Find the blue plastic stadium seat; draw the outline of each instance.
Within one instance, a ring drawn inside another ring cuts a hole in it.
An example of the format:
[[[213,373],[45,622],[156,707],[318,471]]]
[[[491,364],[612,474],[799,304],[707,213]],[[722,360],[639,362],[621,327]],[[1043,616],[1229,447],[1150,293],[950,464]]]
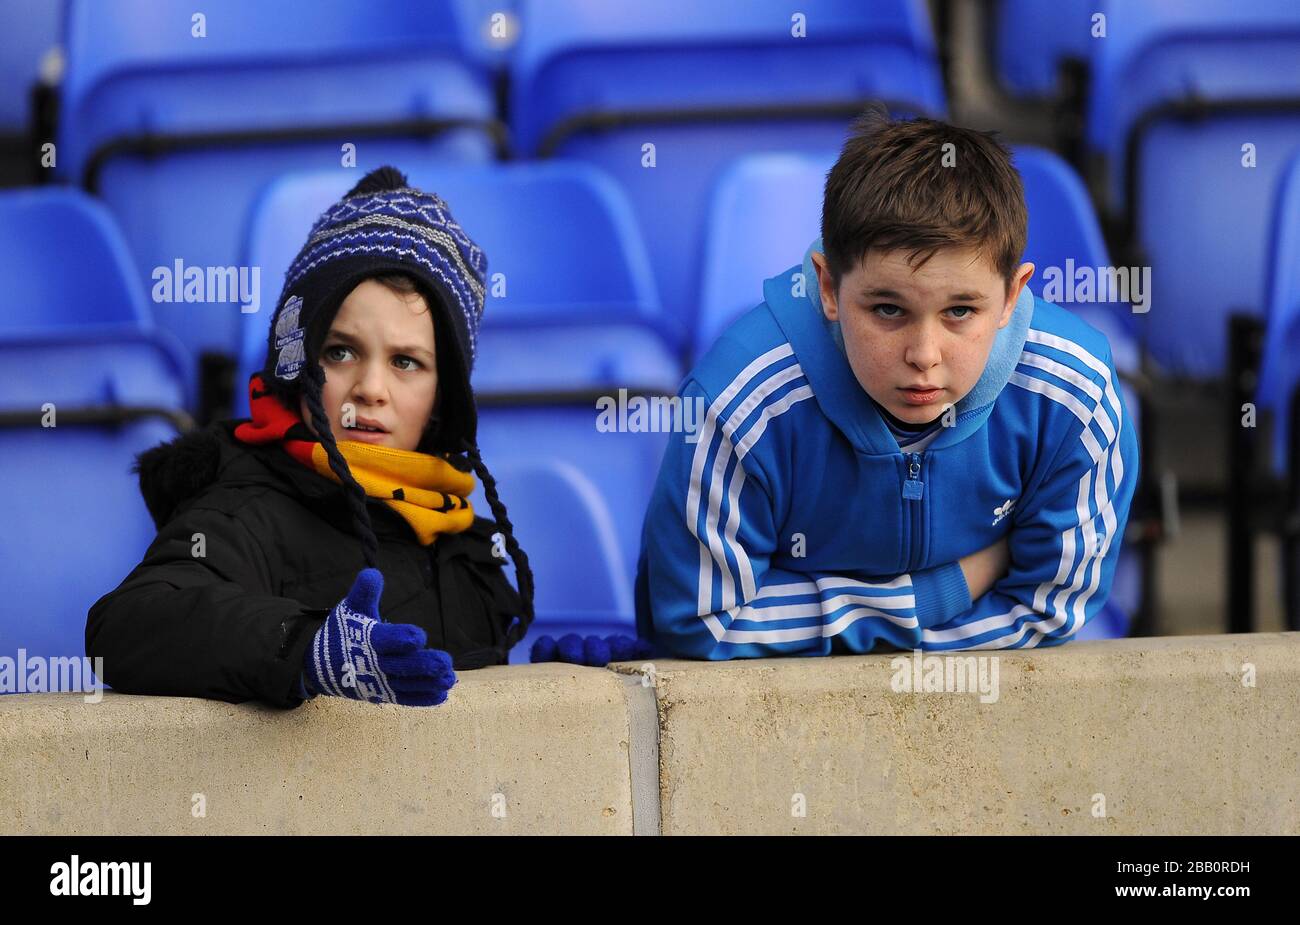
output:
[[[667,432],[603,432],[597,429],[598,413],[594,403],[589,405],[553,405],[537,407],[508,407],[484,406],[479,408],[479,443],[484,461],[495,474],[498,463],[515,466],[538,460],[561,462],[583,472],[605,505],[619,552],[618,569],[631,586],[640,545],[640,536],[646,510],[668,440]],[[511,487],[501,479],[501,496],[510,507]]]
[[[1105,158],[1111,208],[1135,214],[1137,242],[1152,267],[1154,298],[1151,311],[1138,319],[1144,345],[1167,373],[1209,381],[1225,374],[1228,315],[1238,312],[1261,318],[1265,301],[1265,261],[1268,219],[1283,166],[1300,144],[1300,6],[1292,0],[1196,0],[1148,0],[1101,4],[1107,16],[1107,38],[1092,43],[1092,84],[1086,130],[1089,149]],[[1195,115],[1188,119],[1169,112],[1169,107],[1195,101]],[[1133,188],[1126,180],[1126,153],[1131,145],[1136,154]],[[1244,166],[1246,144],[1253,145],[1254,166]]]
[[[98,189],[122,225],[145,282],[157,266],[236,266],[249,206],[258,188],[284,171],[340,167],[346,144],[354,145],[358,171],[419,156],[479,162],[492,157],[493,99],[485,72],[462,57],[462,31],[453,6],[385,0],[364,4],[333,0],[303,6],[234,0],[204,8],[206,37],[192,37],[194,4],[171,0],[119,0],[113,3],[71,0],[67,28],[68,69],[62,91],[58,170],[64,178]],[[152,308],[161,325],[179,334],[193,354],[208,349],[236,355],[240,330],[240,307],[233,302],[209,304],[159,303]],[[428,131],[433,120],[463,120],[463,126],[439,133]],[[320,137],[294,137],[296,130],[316,130]],[[139,145],[156,140],[160,147],[145,154]],[[182,138],[184,150],[160,146]]]
[[[0,44],[0,132],[14,134],[26,133],[30,125],[30,92],[38,77],[38,68],[45,53],[58,43],[63,4],[62,0],[0,0],[0,22],[4,22],[5,38]]]
[[[826,176],[838,155],[830,151],[817,154],[766,154],[739,158],[725,170],[709,201],[703,282],[694,346],[697,355],[708,348],[724,328],[761,299],[761,282],[799,261],[808,244],[819,235],[822,194]],[[1110,262],[1098,223],[1081,181],[1059,157],[1042,149],[1017,145],[1012,152],[1022,177],[1030,219],[1025,259],[1037,265],[1029,287],[1041,296],[1044,272],[1050,266],[1066,270],[1068,258],[1077,266],[1102,267]],[[1061,302],[1109,337],[1117,367],[1126,373],[1138,370],[1138,355],[1132,332],[1130,308],[1126,303],[1098,304]],[[783,216],[780,222],[763,221],[773,215]]]
[[[621,558],[610,514],[600,493],[585,472],[565,462],[544,458],[526,460],[518,458],[491,465],[514,526],[515,536],[528,555],[535,582],[535,620],[527,636],[511,651],[511,663],[527,662],[529,649],[538,635],[549,634],[557,637],[566,633],[607,635],[614,632],[635,636],[631,584]],[[476,510],[491,516],[480,487],[470,499]]]
[[[833,150],[810,154],[782,153],[760,154],[740,157],[723,170],[711,194],[706,215],[702,285],[693,343],[694,356],[701,356],[733,321],[762,300],[762,282],[801,261],[808,244],[820,235],[822,197],[826,175],[838,156]],[[816,285],[816,279],[805,281],[806,285]]]
[[[1082,181],[1066,162],[1050,151],[1027,146],[1015,146],[1013,150],[1015,164],[1022,178],[1029,217],[1027,242],[1024,260],[1035,264],[1035,272],[1029,286],[1040,297],[1047,289],[1049,268],[1056,270],[1062,279],[1068,278],[1070,267],[1106,268],[1111,266],[1111,260],[1094,210]],[[1110,343],[1116,368],[1122,373],[1136,373],[1141,365],[1131,304],[1123,301],[1097,303],[1058,298],[1050,300],[1069,309],[1106,335]],[[1129,394],[1126,398],[1133,414],[1137,413],[1137,396]]]
[[[531,154],[579,158],[603,166],[629,194],[648,247],[662,302],[681,347],[689,345],[698,292],[705,198],[719,168],[736,155],[767,150],[821,150],[840,146],[850,118],[870,99],[883,99],[900,111],[943,113],[945,103],[927,11],[917,0],[823,0],[793,5],[775,0],[724,0],[703,4],[685,0],[612,6],[593,0],[533,0],[522,5],[522,39],[513,60],[513,129],[519,150]],[[653,144],[653,167],[647,158]]]
[[[644,249],[621,192],[595,169],[586,164],[556,162],[475,167],[435,167],[400,163],[414,185],[443,197],[461,226],[487,253],[488,293],[473,380],[478,393],[548,392],[626,387],[675,391],[681,377],[680,363],[661,334],[664,323]],[[248,403],[242,384],[265,360],[267,332],[287,267],[303,244],[313,221],[357,180],[356,171],[335,171],[287,176],[273,184],[258,201],[250,227],[245,262],[262,267],[262,311],[245,315],[240,381],[240,414]]]
[[[763,154],[740,158],[725,170],[710,197],[699,325],[695,341],[697,352],[704,352],[732,321],[761,301],[762,281],[800,261],[810,242],[819,236],[821,204],[825,178],[838,155],[830,150],[819,154]],[[1029,147],[1014,147],[1013,154],[1024,183],[1029,222],[1025,260],[1037,265],[1030,288],[1041,295],[1042,273],[1049,266],[1065,268],[1068,258],[1077,266],[1107,267],[1109,260],[1095,214],[1077,176],[1053,153]],[[1140,571],[1134,549],[1125,550],[1106,610],[1085,629],[1087,639],[1125,634],[1140,601]],[[1101,305],[1061,302],[1108,337],[1117,369],[1122,373],[1137,371],[1139,355],[1129,328],[1129,305]],[[1126,408],[1139,427],[1139,397],[1123,382]],[[759,221],[763,216],[781,215],[781,222]]]
[[[9,342],[93,344],[146,343],[161,355],[177,376],[184,374],[184,351],[175,338],[154,324],[120,230],[109,213],[96,200],[78,191],[54,187],[0,192],[0,278],[6,279],[8,306],[0,315],[0,340]],[[41,378],[22,384],[13,368],[6,368],[6,390],[41,385]],[[76,375],[72,362],[59,361],[53,369],[59,371],[60,379]],[[79,400],[92,400],[95,396],[82,394]]]
[[[25,423],[7,420],[0,427],[0,447],[9,499],[9,526],[0,536],[0,561],[6,562],[13,605],[0,614],[0,654],[78,658],[84,654],[85,617],[91,605],[131,572],[155,534],[130,467],[135,454],[175,435],[183,398],[179,346],[146,324],[142,292],[117,232],[100,207],[76,192],[45,189],[0,195],[0,273],[14,294],[15,323],[0,325],[0,415],[22,413],[35,419]]]
[[[1013,95],[1024,98],[1051,97],[1058,91],[1059,66],[1067,57],[1087,61],[1092,41],[1092,17],[1098,10],[1098,0],[997,0],[996,5],[992,52],[999,81]]]
[[[15,656],[21,647],[30,655],[82,657],[86,616],[95,601],[120,583],[138,562],[156,534],[130,469],[136,454],[176,435],[175,424],[158,414],[113,423],[78,423],[74,413],[86,409],[105,412],[115,408],[155,408],[174,411],[182,406],[179,370],[150,338],[81,341],[62,335],[18,339],[0,338],[0,365],[6,372],[0,383],[0,412],[54,410],[53,426],[0,426],[0,445],[9,493],[8,527],[0,537],[0,561],[7,563],[9,595],[21,606],[9,606],[0,616],[0,654]]]
[[[1272,216],[1266,307],[1266,335],[1256,402],[1259,408],[1271,411],[1274,417],[1273,443],[1271,457],[1274,470],[1279,475],[1289,472],[1300,473],[1300,459],[1289,459],[1291,401],[1300,382],[1300,300],[1300,154],[1286,168]]]
[[[13,274],[6,278],[7,307],[0,315],[0,335],[43,330],[77,331],[90,326],[123,326],[142,329],[152,324],[128,251],[110,215],[99,202],[75,190],[51,187],[0,194],[0,258]],[[118,281],[105,289],[105,278]]]

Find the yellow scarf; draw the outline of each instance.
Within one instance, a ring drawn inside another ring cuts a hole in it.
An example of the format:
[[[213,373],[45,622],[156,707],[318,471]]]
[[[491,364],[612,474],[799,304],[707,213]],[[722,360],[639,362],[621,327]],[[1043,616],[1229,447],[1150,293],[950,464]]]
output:
[[[462,532],[471,526],[475,517],[468,498],[476,486],[473,476],[457,469],[440,457],[356,441],[339,441],[337,445],[351,472],[368,497],[380,498],[409,523],[423,546],[431,544],[438,534]],[[235,427],[234,436],[243,442],[257,445],[279,442],[284,450],[301,464],[340,484],[340,480],[332,470],[324,447],[306,427],[299,416],[266,391],[259,374],[250,377],[250,407],[252,419]]]
[[[475,486],[474,477],[455,468],[445,460],[431,455],[354,441],[339,441],[337,445],[353,476],[369,497],[381,499],[409,523],[423,545],[430,545],[439,533],[461,533],[472,525],[474,515],[469,497]],[[320,442],[312,443],[311,464],[316,471],[336,482],[340,481],[330,467],[326,451]]]

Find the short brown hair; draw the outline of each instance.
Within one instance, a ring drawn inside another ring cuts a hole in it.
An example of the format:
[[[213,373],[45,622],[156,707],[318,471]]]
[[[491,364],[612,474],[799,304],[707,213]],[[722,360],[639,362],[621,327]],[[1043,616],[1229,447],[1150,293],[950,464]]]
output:
[[[398,295],[423,294],[415,278],[409,274],[400,272],[390,272],[369,277],[384,286]]]
[[[904,249],[919,258],[915,266],[923,265],[939,248],[970,246],[982,251],[1009,285],[1026,246],[1027,216],[1022,181],[1011,161],[1010,151],[989,132],[980,132],[925,118],[895,121],[881,108],[871,108],[854,122],[840,155],[826,179],[822,216],[823,246],[834,286],[873,249]]]

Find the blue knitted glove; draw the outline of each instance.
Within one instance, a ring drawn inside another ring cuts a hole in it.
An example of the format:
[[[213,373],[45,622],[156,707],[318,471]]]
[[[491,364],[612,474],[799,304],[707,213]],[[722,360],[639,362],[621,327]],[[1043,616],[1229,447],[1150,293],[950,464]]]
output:
[[[534,663],[556,661],[598,667],[604,666],[610,662],[634,660],[648,657],[653,649],[647,641],[623,635],[610,635],[602,638],[594,635],[585,636],[569,633],[557,640],[549,635],[542,635],[535,640],[530,653],[530,661]]]
[[[304,686],[306,695],[324,694],[378,703],[392,703],[411,706],[433,706],[443,703],[456,680],[450,656],[446,652],[427,648],[427,633],[417,625],[385,623],[377,614],[383,586],[383,575],[378,569],[366,568],[359,573],[349,593],[328,615],[304,655]]]

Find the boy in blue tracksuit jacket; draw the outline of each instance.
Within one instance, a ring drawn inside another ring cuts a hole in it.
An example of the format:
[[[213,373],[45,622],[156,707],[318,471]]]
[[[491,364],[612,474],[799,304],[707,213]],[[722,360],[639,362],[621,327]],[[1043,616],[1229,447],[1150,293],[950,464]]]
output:
[[[1109,591],[1138,474],[1137,441],[1104,335],[1056,305],[1035,298],[1025,284],[1035,268],[1021,262],[1027,227],[1022,186],[1006,150],[989,136],[925,119],[894,123],[877,113],[857,122],[827,182],[821,235],[798,265],[763,283],[764,302],[730,327],[690,373],[679,394],[706,409],[697,432],[673,434],[645,521],[637,582],[638,630],[666,654],[701,659],[868,652],[879,647],[934,650],[1046,646],[1067,642],[1102,608]]]

